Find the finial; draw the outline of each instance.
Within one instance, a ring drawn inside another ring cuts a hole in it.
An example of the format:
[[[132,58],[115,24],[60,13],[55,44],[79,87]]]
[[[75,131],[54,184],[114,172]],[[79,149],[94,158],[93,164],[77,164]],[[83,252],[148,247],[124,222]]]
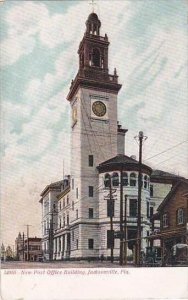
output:
[[[94,13],[94,7],[96,4],[94,1],[96,0],[90,0],[92,1],[88,4],[92,5],[92,13]]]
[[[114,70],[114,75],[117,76],[117,71],[115,67]]]

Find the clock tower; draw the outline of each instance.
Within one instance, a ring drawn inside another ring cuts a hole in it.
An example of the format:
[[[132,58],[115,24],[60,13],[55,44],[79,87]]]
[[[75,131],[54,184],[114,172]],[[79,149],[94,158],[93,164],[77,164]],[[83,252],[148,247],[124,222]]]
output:
[[[77,74],[71,84],[67,99],[70,103],[72,114],[71,149],[71,198],[73,203],[73,207],[71,219],[73,228],[78,236],[76,248],[78,257],[96,256],[95,250],[99,247],[99,240],[97,241],[99,227],[95,224],[99,221],[99,194],[100,192],[98,172],[96,167],[101,163],[117,155],[117,95],[121,87],[118,81],[116,69],[114,69],[114,74],[109,74],[108,63],[108,51],[109,43],[107,34],[101,37],[100,33],[101,23],[96,13],[91,13],[86,22],[86,30],[78,49],[79,61],[79,69]]]

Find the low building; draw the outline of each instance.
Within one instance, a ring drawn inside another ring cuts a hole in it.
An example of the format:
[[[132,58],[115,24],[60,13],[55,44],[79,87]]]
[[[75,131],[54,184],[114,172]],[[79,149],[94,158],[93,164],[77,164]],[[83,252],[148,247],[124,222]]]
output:
[[[162,258],[164,263],[169,259],[172,253],[172,247],[177,244],[188,244],[188,180],[182,179],[175,184],[159,206],[155,215],[153,219],[153,223],[156,220],[160,221],[160,231],[154,236],[152,236],[152,240],[160,239],[161,243],[162,251]]]
[[[15,242],[16,248],[16,258],[21,261],[39,261],[42,257],[43,254],[42,249],[41,238],[33,237],[31,237],[28,239],[24,237],[24,233],[22,236],[20,232],[17,237]]]

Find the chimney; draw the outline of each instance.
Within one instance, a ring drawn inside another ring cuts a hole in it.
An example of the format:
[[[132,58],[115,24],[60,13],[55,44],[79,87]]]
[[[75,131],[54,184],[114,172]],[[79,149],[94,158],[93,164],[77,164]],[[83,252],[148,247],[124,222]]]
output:
[[[125,135],[128,130],[129,129],[123,129],[121,123],[120,125],[118,121],[117,124],[117,154],[120,154],[125,155]]]

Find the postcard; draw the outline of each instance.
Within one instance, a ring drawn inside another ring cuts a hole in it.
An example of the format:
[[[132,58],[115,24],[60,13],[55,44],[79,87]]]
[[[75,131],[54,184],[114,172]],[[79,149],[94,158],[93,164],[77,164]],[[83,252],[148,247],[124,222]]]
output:
[[[73,299],[186,299],[188,295],[187,283],[188,259],[188,117],[187,56],[188,51],[187,34],[187,2],[183,0],[93,0],[89,1],[41,0],[0,0],[1,26],[1,49],[0,56],[1,72],[1,274],[1,299],[14,300]]]

